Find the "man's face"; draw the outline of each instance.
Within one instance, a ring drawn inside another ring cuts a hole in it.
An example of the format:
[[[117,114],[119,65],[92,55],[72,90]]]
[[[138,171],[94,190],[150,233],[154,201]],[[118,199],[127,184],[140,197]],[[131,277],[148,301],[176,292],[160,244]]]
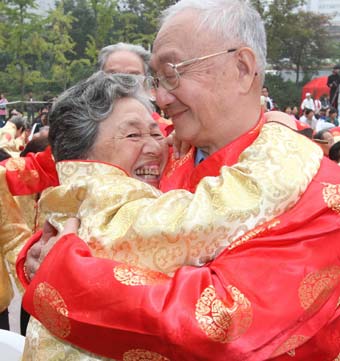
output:
[[[134,53],[127,51],[118,51],[109,55],[109,56],[104,66],[103,70],[107,73],[119,73],[139,75],[145,75],[144,64],[142,60],[139,56]]]
[[[197,147],[213,149],[216,143],[227,142],[233,137],[234,127],[238,126],[228,121],[226,115],[232,113],[232,108],[236,103],[237,85],[235,71],[235,53],[228,53],[179,68],[180,80],[179,86],[175,90],[168,91],[161,85],[156,92],[156,100],[158,104],[173,121],[177,136],[180,140],[185,141]],[[166,72],[167,63],[175,64],[186,60],[211,54],[233,48],[236,44],[224,44],[208,31],[201,32],[200,36],[194,33],[195,13],[188,11],[184,11],[163,25],[154,43],[151,65],[156,75],[161,76]],[[221,134],[221,124],[226,134]]]

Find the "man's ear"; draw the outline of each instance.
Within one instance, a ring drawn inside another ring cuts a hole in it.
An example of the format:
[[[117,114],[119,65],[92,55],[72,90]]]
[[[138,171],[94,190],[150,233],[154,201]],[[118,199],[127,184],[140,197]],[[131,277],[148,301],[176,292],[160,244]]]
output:
[[[252,86],[254,80],[257,75],[258,77],[257,71],[256,56],[252,49],[248,47],[243,47],[238,50],[237,57],[237,66],[239,73],[239,87],[245,94],[249,92]]]

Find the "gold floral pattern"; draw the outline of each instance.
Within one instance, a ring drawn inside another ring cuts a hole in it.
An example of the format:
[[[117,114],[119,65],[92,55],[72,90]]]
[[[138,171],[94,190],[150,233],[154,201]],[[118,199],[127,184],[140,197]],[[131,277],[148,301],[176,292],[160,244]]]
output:
[[[271,356],[272,357],[276,357],[285,353],[289,353],[287,354],[291,356],[295,356],[295,349],[305,343],[308,339],[308,337],[303,335],[293,335],[278,348]]]
[[[280,224],[280,220],[278,219],[273,219],[267,223],[259,226],[252,230],[248,232],[237,240],[232,243],[231,244],[228,248],[230,250],[235,248],[260,235],[263,235],[270,230]]]
[[[199,326],[206,335],[215,342],[225,343],[233,341],[242,336],[250,327],[253,319],[253,313],[250,301],[235,287],[231,286],[228,286],[228,291],[232,301],[223,301],[219,299],[216,293],[215,288],[211,285],[204,290],[196,304],[196,311],[195,313]]]
[[[340,361],[340,354],[333,360],[334,361]]]
[[[145,350],[140,349],[136,349],[134,350],[130,350],[124,353],[123,357],[123,361],[170,361],[169,359],[157,353]]]
[[[127,265],[119,265],[114,268],[114,276],[117,281],[128,286],[137,286],[152,285],[162,283],[170,279],[170,277],[162,273],[146,269],[144,269]]]
[[[66,304],[59,292],[50,285],[45,282],[39,284],[36,288],[34,292],[33,301],[35,310],[38,318],[44,322],[44,323],[52,333],[61,338],[65,338],[69,335],[71,331],[71,327],[70,322],[68,318],[68,309]]]
[[[340,214],[340,186],[339,184],[335,185],[333,184],[323,183],[324,186],[323,191],[323,198],[328,207],[335,211],[335,212]]]
[[[312,312],[320,307],[329,296],[335,286],[339,283],[340,279],[340,266],[331,266],[317,271],[309,274],[304,278],[299,288],[299,297],[302,308],[306,310],[308,309]]]
[[[194,148],[191,148],[189,152],[183,157],[177,160],[174,159],[174,154],[170,162],[165,170],[165,174],[163,174],[163,177],[170,177],[173,175],[174,171],[180,167],[189,159],[193,157],[194,153]]]
[[[11,158],[6,162],[5,166],[8,171],[23,171],[25,168],[25,159],[23,158]]]

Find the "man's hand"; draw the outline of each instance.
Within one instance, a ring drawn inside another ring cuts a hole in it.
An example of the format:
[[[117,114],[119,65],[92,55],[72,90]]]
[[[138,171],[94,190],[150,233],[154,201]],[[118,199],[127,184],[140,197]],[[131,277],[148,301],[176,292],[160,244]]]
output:
[[[176,133],[174,130],[166,139],[168,145],[173,146],[173,154],[175,159],[179,159],[186,155],[189,151],[191,147],[192,146],[188,143],[180,141],[176,135]]]
[[[47,221],[44,223],[43,232],[41,239],[31,247],[27,254],[26,262],[25,263],[26,275],[29,280],[33,280],[32,279],[39,268],[44,259],[49,252],[57,241],[62,237],[67,234],[73,233],[77,233],[79,226],[79,220],[76,218],[69,218],[66,222],[63,230],[59,235],[53,226]]]

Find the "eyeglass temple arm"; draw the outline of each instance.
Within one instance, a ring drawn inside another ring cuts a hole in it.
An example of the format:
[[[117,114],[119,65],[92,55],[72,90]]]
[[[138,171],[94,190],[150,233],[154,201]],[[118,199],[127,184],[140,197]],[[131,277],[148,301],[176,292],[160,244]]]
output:
[[[212,57],[217,56],[222,54],[227,53],[233,52],[237,50],[236,48],[232,48],[227,50],[212,54],[201,57],[196,58],[184,61],[180,63],[173,65],[175,64],[170,64],[173,66],[171,67],[176,67],[176,68],[184,66],[189,65],[198,61],[204,60],[209,58]]]

